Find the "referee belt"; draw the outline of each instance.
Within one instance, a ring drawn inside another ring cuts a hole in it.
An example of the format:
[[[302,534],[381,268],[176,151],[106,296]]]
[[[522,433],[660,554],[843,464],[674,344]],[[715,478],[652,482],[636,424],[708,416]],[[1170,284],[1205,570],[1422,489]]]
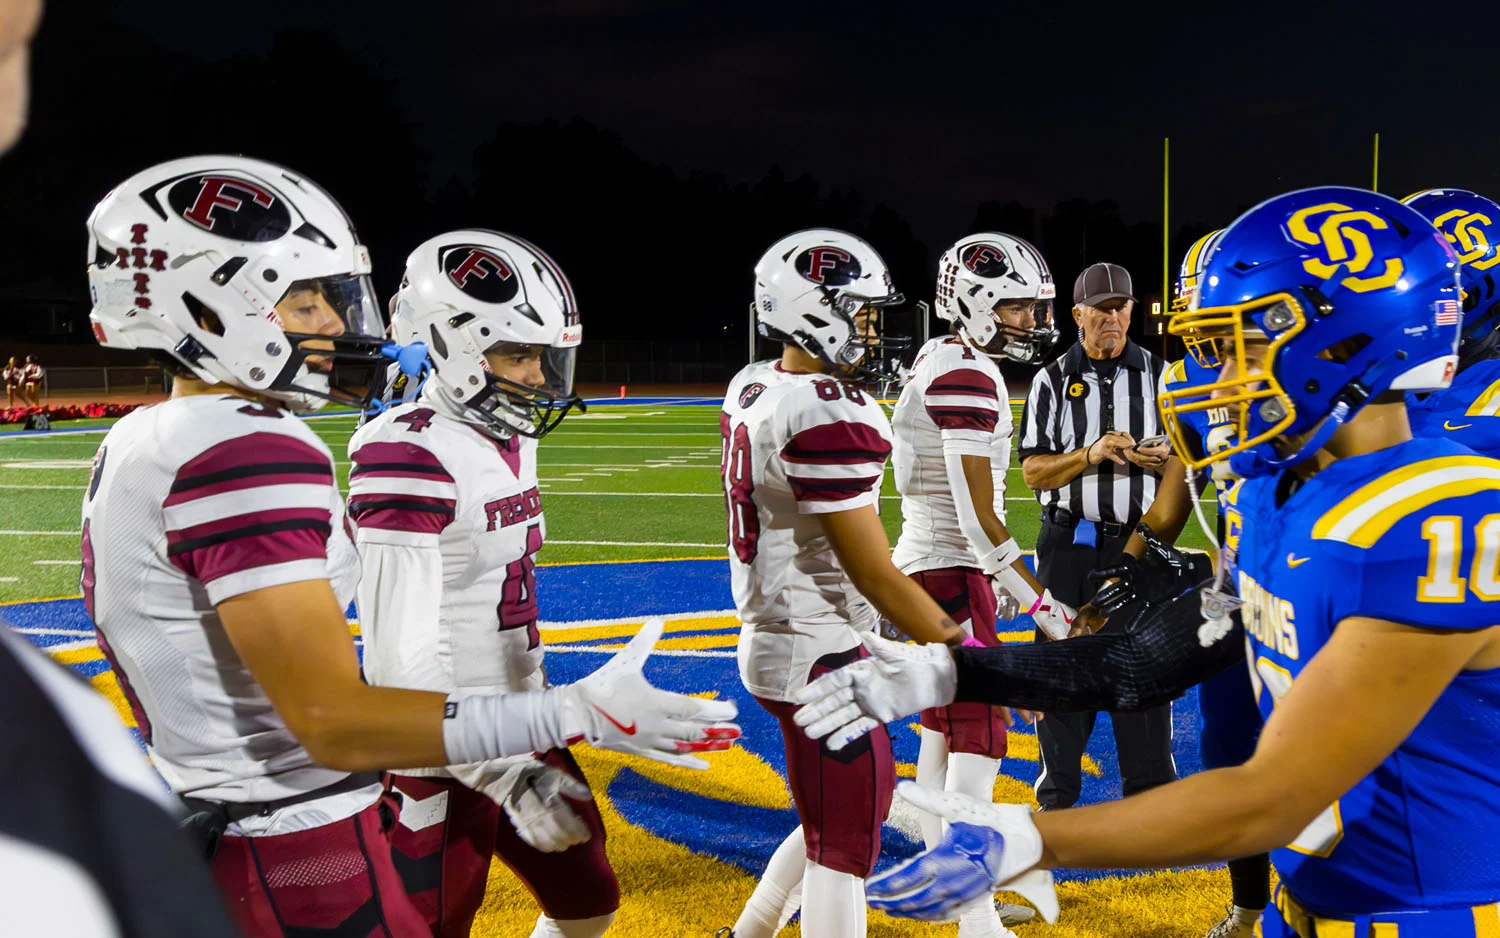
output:
[[[1074,529],[1082,518],[1068,509],[1057,506],[1048,506],[1043,509],[1042,516],[1044,520],[1056,526],[1068,529]],[[1127,535],[1134,529],[1134,523],[1122,523],[1102,521],[1095,523],[1098,533],[1106,537],[1115,538]]]
[[[1317,916],[1305,910],[1285,888],[1283,884],[1277,884],[1274,903],[1284,922],[1303,938],[1486,938],[1500,929],[1500,905],[1492,904],[1468,908],[1421,910],[1364,915],[1351,919]]]

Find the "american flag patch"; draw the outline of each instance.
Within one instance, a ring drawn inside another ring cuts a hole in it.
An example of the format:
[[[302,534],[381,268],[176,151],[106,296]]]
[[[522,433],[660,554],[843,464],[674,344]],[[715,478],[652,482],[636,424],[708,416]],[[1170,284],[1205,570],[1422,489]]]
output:
[[[1441,300],[1434,303],[1434,321],[1436,326],[1448,326],[1457,325],[1460,320],[1460,308],[1458,302],[1454,300]]]

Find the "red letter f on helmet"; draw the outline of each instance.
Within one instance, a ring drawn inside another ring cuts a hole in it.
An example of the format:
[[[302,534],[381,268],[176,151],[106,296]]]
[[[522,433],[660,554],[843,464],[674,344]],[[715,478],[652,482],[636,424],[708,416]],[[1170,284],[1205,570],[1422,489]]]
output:
[[[462,290],[471,275],[481,279],[487,277],[492,269],[502,280],[510,279],[512,272],[503,259],[490,252],[472,247],[465,258],[448,273],[450,280]]]
[[[808,270],[806,276],[811,280],[817,283],[823,283],[825,279],[825,272],[835,269],[839,264],[848,262],[853,258],[845,251],[836,247],[826,246],[819,246],[811,249],[808,253]]]
[[[192,207],[183,213],[184,217],[205,230],[212,231],[215,223],[213,211],[217,207],[223,207],[231,211],[237,211],[243,206],[243,199],[225,190],[235,190],[247,196],[259,206],[268,209],[274,204],[275,197],[264,189],[246,180],[221,176],[205,176],[202,181],[199,193]]]
[[[1006,259],[996,248],[985,243],[971,252],[965,260],[965,265],[970,271],[978,272],[979,268],[992,262],[1002,262]]]

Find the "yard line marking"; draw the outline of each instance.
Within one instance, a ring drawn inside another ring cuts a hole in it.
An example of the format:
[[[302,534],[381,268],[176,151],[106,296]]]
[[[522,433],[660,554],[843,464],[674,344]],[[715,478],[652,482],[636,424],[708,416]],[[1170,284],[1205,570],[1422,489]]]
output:
[[[651,650],[650,656],[714,658],[735,658],[738,653],[734,650],[718,650],[661,649]],[[575,645],[549,645],[545,646],[548,653],[589,653],[615,655],[623,645],[601,646]]]
[[[15,577],[0,577],[0,583],[12,583],[19,582],[19,578]]]
[[[65,460],[49,460],[45,459],[0,463],[0,469],[36,470],[57,469],[92,469],[92,458],[89,459]]]
[[[49,531],[21,530],[0,530],[0,536],[79,536],[81,532],[77,530]]]
[[[60,565],[75,566],[81,562],[77,560],[34,560],[32,565]]]
[[[50,627],[39,627],[17,628],[12,627],[13,631],[19,634],[26,635],[70,635],[82,637],[90,637],[94,634],[91,630],[54,628]]]
[[[724,548],[724,543],[680,542],[637,542],[590,540],[559,540],[547,539],[546,544],[566,546],[632,546],[675,547]]]
[[[643,623],[650,619],[661,619],[667,622],[686,619],[705,619],[737,616],[735,609],[698,611],[657,615],[642,615],[611,618],[559,621],[539,620],[537,626],[544,633],[549,630],[609,626]]]
[[[691,493],[681,492],[597,492],[570,491],[554,493],[563,496],[608,496],[631,497],[695,497],[723,499],[723,492],[711,492],[707,493],[695,492]]]

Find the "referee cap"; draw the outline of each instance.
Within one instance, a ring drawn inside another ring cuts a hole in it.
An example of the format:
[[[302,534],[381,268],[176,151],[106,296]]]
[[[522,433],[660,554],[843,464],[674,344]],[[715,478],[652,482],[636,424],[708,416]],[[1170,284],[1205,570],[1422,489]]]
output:
[[[1073,293],[1075,306],[1084,305],[1096,307],[1107,300],[1116,299],[1125,299],[1134,300],[1131,278],[1128,272],[1121,266],[1109,263],[1096,263],[1081,273],[1075,281]]]

